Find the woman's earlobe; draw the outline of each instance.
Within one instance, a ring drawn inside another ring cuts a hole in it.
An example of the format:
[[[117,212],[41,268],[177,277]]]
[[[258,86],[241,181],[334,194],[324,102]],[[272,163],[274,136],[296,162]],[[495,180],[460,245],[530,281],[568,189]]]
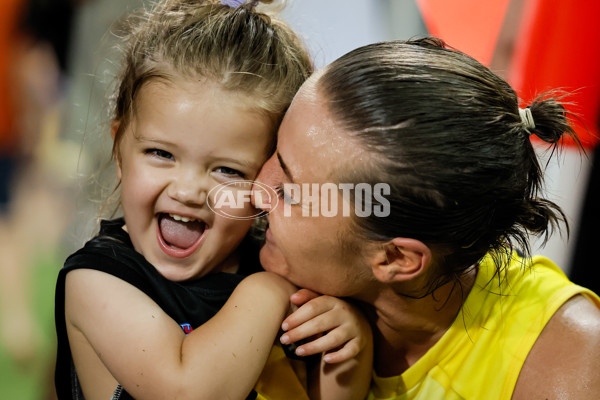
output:
[[[413,279],[422,274],[428,267],[431,261],[431,250],[423,243],[415,239],[405,238],[396,238],[386,243],[378,253],[373,258],[371,264],[372,270],[374,275],[379,281],[388,283],[406,281]]]

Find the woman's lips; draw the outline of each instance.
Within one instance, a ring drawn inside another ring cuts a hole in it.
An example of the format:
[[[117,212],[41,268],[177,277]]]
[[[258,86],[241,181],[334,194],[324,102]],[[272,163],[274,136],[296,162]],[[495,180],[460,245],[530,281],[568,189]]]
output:
[[[265,233],[265,237],[266,241],[271,242],[269,243],[274,244],[274,238],[271,230],[270,227],[268,227]]]

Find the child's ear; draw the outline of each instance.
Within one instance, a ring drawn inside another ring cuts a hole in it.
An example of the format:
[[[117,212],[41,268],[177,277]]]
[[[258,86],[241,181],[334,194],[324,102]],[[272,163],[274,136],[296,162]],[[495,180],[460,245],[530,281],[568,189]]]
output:
[[[116,119],[111,122],[111,136],[114,142],[116,135],[116,134],[120,126],[120,120],[119,120]]]
[[[114,119],[111,123],[111,136],[113,140],[114,143],[116,136],[116,135],[120,126],[120,120]],[[121,171],[120,158],[117,153],[114,157],[117,169],[117,176],[120,181],[121,178]]]
[[[428,268],[432,257],[430,248],[419,240],[407,238],[395,238],[384,244],[382,248],[374,254],[371,260],[371,266],[374,276],[380,281],[386,283],[400,282],[410,280],[420,275]]]

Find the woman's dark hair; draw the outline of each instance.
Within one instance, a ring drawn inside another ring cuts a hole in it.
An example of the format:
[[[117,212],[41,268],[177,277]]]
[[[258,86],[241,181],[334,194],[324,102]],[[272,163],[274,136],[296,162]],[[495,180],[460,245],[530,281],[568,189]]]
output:
[[[556,146],[564,133],[576,137],[568,122],[568,111],[555,99],[542,96],[529,105],[529,111],[520,110],[516,93],[505,81],[471,57],[448,47],[438,38],[372,44],[356,49],[332,63],[319,78],[317,87],[326,100],[331,114],[350,135],[371,151],[372,161],[351,174],[339,172],[341,182],[389,183],[391,190],[389,197],[391,214],[387,217],[354,218],[368,240],[385,241],[399,236],[419,239],[432,249],[436,266],[440,269],[431,289],[457,277],[489,252],[494,257],[499,271],[503,268],[505,256],[515,247],[529,256],[528,233],[543,235],[565,217],[559,206],[539,196],[543,173],[530,140],[530,133]],[[535,128],[519,115],[530,113]]]

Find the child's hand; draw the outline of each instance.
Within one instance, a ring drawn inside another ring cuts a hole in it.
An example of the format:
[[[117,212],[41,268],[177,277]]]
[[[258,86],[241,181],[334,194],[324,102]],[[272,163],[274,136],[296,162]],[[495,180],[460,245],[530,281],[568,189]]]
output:
[[[290,298],[290,302],[297,307],[299,307],[311,300],[322,295],[309,289],[301,289],[292,294]]]
[[[303,289],[294,294],[291,299],[292,303],[301,307],[283,321],[282,328],[286,332],[280,339],[283,344],[293,343],[306,338],[314,339],[296,348],[296,355],[305,356],[325,352],[330,352],[324,356],[323,360],[328,363],[339,363],[353,358],[359,354],[371,340],[370,326],[359,310],[354,306],[344,300],[334,297],[322,295]],[[310,338],[317,334],[318,338]]]

